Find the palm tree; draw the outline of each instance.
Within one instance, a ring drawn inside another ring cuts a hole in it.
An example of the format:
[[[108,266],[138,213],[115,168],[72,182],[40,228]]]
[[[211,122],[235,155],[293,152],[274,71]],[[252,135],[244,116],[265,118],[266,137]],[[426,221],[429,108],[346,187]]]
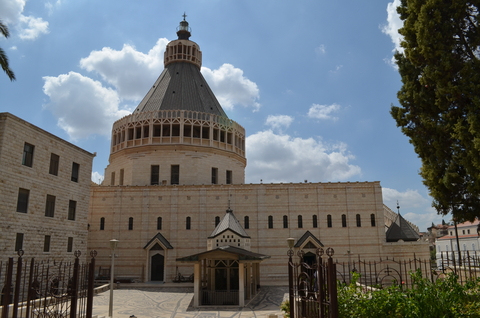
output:
[[[8,59],[5,53],[1,47],[0,49],[0,65],[1,67],[5,72],[11,81],[15,81],[15,76],[12,70],[9,68]],[[8,38],[10,34],[9,35],[8,27],[1,22],[3,21],[0,21],[0,33],[7,38]]]

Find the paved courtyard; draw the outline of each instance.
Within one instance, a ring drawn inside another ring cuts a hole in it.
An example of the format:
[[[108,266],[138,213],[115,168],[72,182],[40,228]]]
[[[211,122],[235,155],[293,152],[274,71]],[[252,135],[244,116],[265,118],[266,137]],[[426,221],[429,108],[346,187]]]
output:
[[[275,314],[282,317],[279,307],[284,298],[288,296],[288,287],[281,287],[262,287],[258,295],[244,308],[234,307],[229,307],[221,308],[217,307],[197,308],[192,308],[193,298],[193,288],[187,287],[156,287],[128,289],[118,289],[114,290],[114,297],[113,316],[116,318],[127,318],[134,314],[137,318],[156,317],[163,318],[167,317],[186,318],[192,317],[199,318],[230,318],[267,317],[271,314]],[[99,317],[108,316],[109,296],[109,291],[94,296],[93,314]]]

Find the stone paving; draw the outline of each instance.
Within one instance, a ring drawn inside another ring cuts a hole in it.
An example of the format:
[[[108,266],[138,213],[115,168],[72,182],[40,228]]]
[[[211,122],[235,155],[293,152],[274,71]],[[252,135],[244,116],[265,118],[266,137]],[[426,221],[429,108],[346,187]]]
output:
[[[113,318],[127,318],[133,315],[138,318],[167,318],[165,317],[188,318],[192,317],[199,318],[230,318],[269,317],[269,315],[278,315],[278,317],[283,317],[279,307],[284,298],[288,298],[288,287],[267,286],[260,289],[259,293],[248,305],[243,308],[235,307],[217,307],[193,308],[193,288],[189,287],[158,287],[127,289],[114,289]],[[108,317],[109,295],[109,291],[94,296],[93,315],[100,317]]]

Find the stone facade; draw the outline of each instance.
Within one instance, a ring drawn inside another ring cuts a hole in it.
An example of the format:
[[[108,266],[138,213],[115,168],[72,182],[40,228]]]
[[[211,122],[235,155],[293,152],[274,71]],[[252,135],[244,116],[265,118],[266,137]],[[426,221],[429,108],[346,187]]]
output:
[[[87,218],[92,165],[94,155],[39,128],[8,113],[0,113],[0,181],[1,185],[0,202],[0,261],[17,255],[16,249],[22,248],[26,257],[33,257],[37,259],[64,260],[72,260],[73,251],[79,250],[86,256],[87,238]]]

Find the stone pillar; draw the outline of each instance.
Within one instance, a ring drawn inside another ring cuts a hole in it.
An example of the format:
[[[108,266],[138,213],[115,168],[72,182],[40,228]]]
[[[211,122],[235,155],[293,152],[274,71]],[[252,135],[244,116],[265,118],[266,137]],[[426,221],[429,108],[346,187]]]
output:
[[[245,292],[244,288],[245,282],[245,276],[244,263],[239,263],[239,307],[244,307],[245,305]]]
[[[252,297],[252,271],[251,271],[253,263],[247,263],[246,266],[247,266],[246,269],[246,289],[247,287],[246,294],[246,299],[251,299]]]
[[[200,304],[199,303],[201,288],[200,290],[201,276],[201,266],[200,262],[194,264],[194,302],[193,306],[196,308],[198,308]]]

